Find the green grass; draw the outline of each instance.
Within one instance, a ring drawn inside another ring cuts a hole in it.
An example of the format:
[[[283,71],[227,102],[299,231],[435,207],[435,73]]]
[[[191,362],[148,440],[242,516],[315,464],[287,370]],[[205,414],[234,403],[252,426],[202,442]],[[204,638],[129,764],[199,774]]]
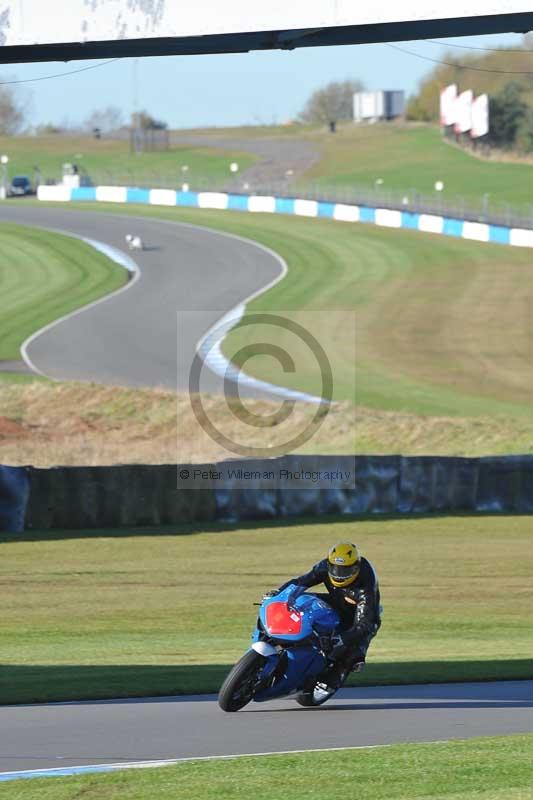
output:
[[[529,308],[533,302],[532,255],[527,249],[510,248],[418,233],[324,220],[184,209],[142,208],[142,215],[192,223],[242,235],[273,248],[289,263],[289,273],[283,281],[249,305],[251,311],[279,311],[291,317],[296,312],[324,346],[332,366],[335,384],[334,399],[355,401],[358,406],[419,414],[467,417],[496,416],[532,420],[533,377],[530,355],[533,344],[533,329],[529,323]],[[246,371],[282,384],[314,392],[320,391],[320,377],[312,355],[292,377],[271,360],[251,359]],[[100,206],[100,211],[139,215],[139,208]],[[242,345],[246,337],[238,331],[228,337],[224,349]],[[283,344],[285,334],[282,330],[272,341]],[[87,208],[88,204],[72,204],[68,207]],[[356,332],[354,373],[354,326]]]
[[[381,580],[384,609],[383,626],[370,650],[368,669],[356,683],[416,682],[530,677],[533,652],[533,555],[530,517],[498,517],[341,520],[293,520],[291,524],[191,527],[168,528],[165,532],[134,531],[54,532],[4,535],[0,565],[2,592],[2,665],[0,669],[0,703],[116,696],[155,695],[216,690],[227,671],[248,646],[257,611],[253,606],[261,593],[302,572],[324,555],[332,541],[353,537],[375,565]]]
[[[324,134],[308,138],[319,146],[321,151],[321,160],[298,181],[298,187],[331,187],[340,190],[352,187],[375,188],[376,179],[383,179],[381,189],[407,193],[411,190],[437,198],[434,188],[436,180],[443,180],[445,187],[440,196],[444,202],[453,202],[461,198],[480,204],[483,194],[488,194],[489,211],[491,205],[508,203],[531,214],[533,207],[531,184],[533,177],[533,164],[480,160],[462,149],[444,142],[439,127],[433,126],[380,124],[371,126],[357,126],[349,124],[341,127],[335,136]]]
[[[48,379],[38,375],[24,374],[19,374],[6,371],[0,371],[0,384],[23,384],[32,383],[36,381],[47,382]]]
[[[129,153],[129,143],[124,141],[98,140],[88,137],[50,135],[39,137],[0,137],[0,151],[9,155],[9,177],[22,174],[27,175],[33,180],[35,166],[39,167],[43,178],[54,178],[60,181],[62,174],[62,165],[67,162],[78,164],[82,171],[88,173],[94,184],[111,184],[118,181],[132,185],[153,185],[174,183],[177,187],[185,181],[196,185],[199,181],[221,182],[231,177],[229,166],[235,160],[243,171],[257,160],[251,153],[224,151],[208,148],[175,147],[167,151],[133,154]],[[183,166],[189,167],[187,172],[182,171]]]
[[[32,333],[65,314],[113,291],[126,283],[128,278],[126,270],[81,241],[67,236],[12,224],[0,223],[0,360],[20,360],[20,345]],[[24,376],[11,375],[9,381],[25,380]]]
[[[156,769],[127,770],[111,774],[36,779],[12,782],[3,786],[3,796],[10,800],[71,800],[81,797],[97,800],[172,800],[192,797],[196,800],[209,800],[216,798],[275,800],[319,798],[323,800],[363,797],[367,800],[498,800],[531,800],[533,796],[533,735],[515,735],[511,736],[421,744],[401,744],[372,749],[353,749],[208,761],[194,761]]]

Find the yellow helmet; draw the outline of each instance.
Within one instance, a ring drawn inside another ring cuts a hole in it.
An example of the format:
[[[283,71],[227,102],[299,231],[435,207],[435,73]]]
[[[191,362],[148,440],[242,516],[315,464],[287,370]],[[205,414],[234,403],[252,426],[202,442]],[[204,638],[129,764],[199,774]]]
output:
[[[339,588],[348,586],[355,581],[358,576],[360,569],[360,559],[357,546],[348,542],[339,542],[330,549],[328,555],[328,575],[331,582],[334,586]]]

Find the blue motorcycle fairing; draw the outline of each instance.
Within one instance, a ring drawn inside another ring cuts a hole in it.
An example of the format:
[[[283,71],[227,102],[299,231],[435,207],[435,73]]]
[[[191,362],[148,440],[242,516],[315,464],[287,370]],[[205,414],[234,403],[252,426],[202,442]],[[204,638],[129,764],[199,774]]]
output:
[[[317,676],[323,671],[327,664],[326,658],[322,654],[317,647],[311,645],[301,647],[289,648],[285,650],[287,661],[283,673],[273,685],[258,691],[254,695],[254,702],[261,702],[295,693],[302,689],[307,678],[311,676]],[[268,680],[278,667],[282,654],[268,657],[261,679]]]
[[[260,680],[267,684],[274,679],[274,685],[258,690],[253,699],[257,702],[261,702],[301,691],[307,678],[320,675],[328,663],[319,648],[315,632],[321,635],[332,633],[338,628],[340,621],[337,612],[330,606],[315,595],[306,593],[294,598],[294,588],[302,588],[292,584],[275,596],[264,600],[260,609],[259,618],[262,628],[256,627],[252,636],[253,642],[267,637],[270,643],[279,645],[283,648],[278,654],[267,656]],[[292,592],[293,596],[292,604],[302,615],[302,625],[300,634],[285,634],[281,636],[269,634],[266,624],[266,607],[273,602],[286,602]],[[275,677],[276,670],[283,672]]]
[[[339,618],[337,612],[329,605],[315,595],[307,593],[294,597],[295,593],[303,588],[290,583],[284,590],[274,597],[265,599],[261,605],[259,617],[262,626],[268,637],[279,642],[296,641],[302,641],[312,635],[314,631],[323,634],[329,633],[339,625]],[[297,634],[271,635],[268,630],[266,614],[268,606],[273,603],[286,602],[293,595],[292,606],[302,614],[301,632]]]

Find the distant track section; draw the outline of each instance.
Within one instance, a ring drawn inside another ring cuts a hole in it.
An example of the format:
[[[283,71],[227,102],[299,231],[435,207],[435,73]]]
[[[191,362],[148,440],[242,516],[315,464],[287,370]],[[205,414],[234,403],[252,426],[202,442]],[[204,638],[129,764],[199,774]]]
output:
[[[68,232],[124,250],[126,234],[133,233],[141,236],[146,249],[132,254],[140,269],[140,277],[128,291],[109,297],[54,324],[31,339],[26,348],[29,359],[41,373],[55,379],[93,381],[97,383],[187,389],[190,367],[198,342],[210,327],[232,308],[280,276],[282,269],[279,259],[265,248],[237,237],[189,225],[89,211],[21,206],[3,206],[0,210],[0,220]],[[207,372],[202,383],[203,390],[222,391],[223,379]],[[178,341],[178,314],[181,318]]]

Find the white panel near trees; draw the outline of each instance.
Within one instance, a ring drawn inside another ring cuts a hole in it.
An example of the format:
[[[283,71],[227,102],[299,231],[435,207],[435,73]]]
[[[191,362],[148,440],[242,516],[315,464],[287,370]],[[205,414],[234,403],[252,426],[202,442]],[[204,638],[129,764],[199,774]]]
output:
[[[471,134],[472,138],[478,138],[487,135],[489,132],[489,99],[487,94],[482,94],[473,100],[472,109],[472,123]]]

